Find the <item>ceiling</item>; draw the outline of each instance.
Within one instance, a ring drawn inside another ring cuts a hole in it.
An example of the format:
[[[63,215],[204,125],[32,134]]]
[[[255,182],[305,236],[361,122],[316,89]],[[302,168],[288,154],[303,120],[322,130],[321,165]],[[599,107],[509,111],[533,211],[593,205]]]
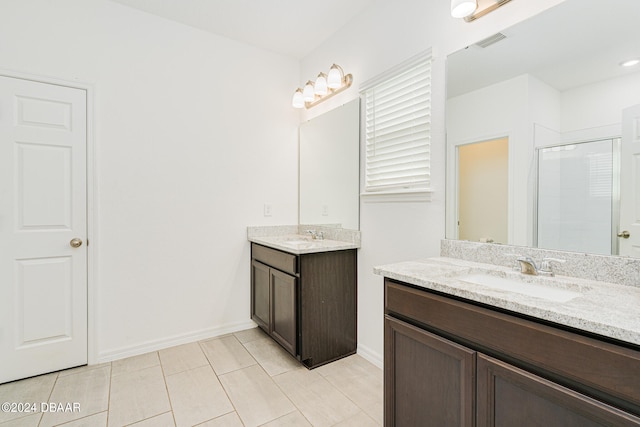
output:
[[[447,92],[448,97],[454,97],[517,76],[528,73],[562,92],[577,87],[636,72],[639,68],[624,69],[618,65],[621,61],[640,56],[640,26],[637,22],[640,12],[640,0],[568,0],[533,17],[501,31],[506,38],[485,48],[474,44],[448,57]]]
[[[377,0],[324,0],[320,1],[304,0],[111,0],[118,3],[238,41],[262,48],[287,56],[300,59],[307,55],[338,30]]]

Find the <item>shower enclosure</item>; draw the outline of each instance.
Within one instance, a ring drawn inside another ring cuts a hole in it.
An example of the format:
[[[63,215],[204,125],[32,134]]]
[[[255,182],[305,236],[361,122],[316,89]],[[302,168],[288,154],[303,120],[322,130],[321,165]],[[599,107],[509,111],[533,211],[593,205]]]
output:
[[[542,248],[612,255],[618,254],[618,240],[616,236],[619,214],[619,149],[620,139],[609,139],[551,146],[537,149],[537,220],[535,221],[534,238],[537,247]]]

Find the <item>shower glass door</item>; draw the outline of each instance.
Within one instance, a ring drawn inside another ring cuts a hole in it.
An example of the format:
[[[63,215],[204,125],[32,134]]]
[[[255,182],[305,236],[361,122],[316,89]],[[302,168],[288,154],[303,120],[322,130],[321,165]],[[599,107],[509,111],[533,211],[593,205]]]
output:
[[[548,147],[538,149],[537,212],[537,247],[542,248],[611,255],[617,253],[617,240],[612,237],[612,230],[617,230],[619,196],[616,160],[619,140],[609,139]]]

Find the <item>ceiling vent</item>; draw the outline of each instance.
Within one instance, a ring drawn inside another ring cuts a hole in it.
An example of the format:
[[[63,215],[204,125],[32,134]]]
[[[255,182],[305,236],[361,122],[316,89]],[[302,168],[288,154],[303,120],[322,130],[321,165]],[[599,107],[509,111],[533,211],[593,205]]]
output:
[[[507,37],[503,34],[499,32],[476,43],[475,45],[476,45],[482,48],[485,48],[498,42],[506,38]]]

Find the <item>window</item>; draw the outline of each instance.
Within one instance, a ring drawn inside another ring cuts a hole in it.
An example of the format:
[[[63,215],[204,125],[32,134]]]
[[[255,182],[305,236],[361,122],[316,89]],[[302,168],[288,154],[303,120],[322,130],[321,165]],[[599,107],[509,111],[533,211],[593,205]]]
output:
[[[361,90],[364,106],[364,133],[366,142],[365,169],[365,195],[430,192],[430,151],[431,107],[431,49],[429,51],[407,61],[362,86]]]

